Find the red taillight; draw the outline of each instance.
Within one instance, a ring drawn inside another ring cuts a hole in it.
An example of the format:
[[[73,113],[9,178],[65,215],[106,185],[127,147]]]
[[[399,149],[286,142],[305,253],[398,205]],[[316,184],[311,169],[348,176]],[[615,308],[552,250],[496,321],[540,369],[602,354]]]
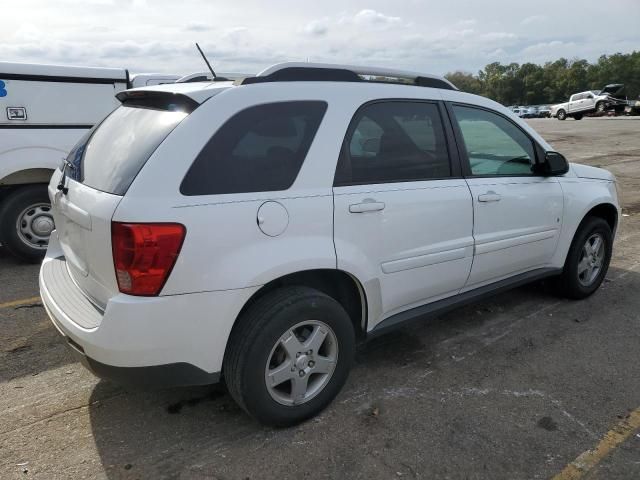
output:
[[[184,225],[171,223],[126,223],[112,222],[112,246],[115,271],[120,292],[132,295],[145,296],[154,296],[158,295],[165,283],[174,265],[181,248],[186,232]]]

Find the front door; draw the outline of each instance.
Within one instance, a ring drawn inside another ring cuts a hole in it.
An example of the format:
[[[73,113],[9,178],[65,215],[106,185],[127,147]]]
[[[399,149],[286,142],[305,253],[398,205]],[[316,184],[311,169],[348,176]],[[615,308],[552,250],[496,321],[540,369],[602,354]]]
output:
[[[514,275],[538,268],[548,266],[556,248],[560,231],[563,206],[563,195],[559,182],[553,177],[536,176],[531,170],[536,160],[536,150],[533,140],[513,122],[498,113],[489,110],[463,105],[453,105],[451,108],[463,158],[463,168],[473,198],[475,250],[473,264],[465,289],[470,289]]]
[[[356,113],[346,137],[337,170],[334,191],[334,236],[338,267],[358,276],[370,296],[369,328],[388,316],[432,300],[457,293],[463,286],[470,271],[473,251],[472,225],[473,221],[472,201],[468,187],[457,171],[452,170],[449,153],[450,146],[445,135],[440,106],[434,102],[400,100],[372,103],[364,106]]]
[[[585,110],[591,110],[595,109],[595,97],[592,93],[588,92],[589,93],[584,94],[584,98],[582,101],[582,109]]]

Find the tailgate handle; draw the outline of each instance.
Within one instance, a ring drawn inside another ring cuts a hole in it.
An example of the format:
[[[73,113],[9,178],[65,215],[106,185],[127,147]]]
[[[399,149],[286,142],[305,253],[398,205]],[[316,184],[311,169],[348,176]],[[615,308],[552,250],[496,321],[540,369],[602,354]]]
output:
[[[489,191],[487,192],[478,196],[478,201],[481,202],[496,202],[501,200],[501,195],[500,195],[493,191]]]
[[[349,207],[349,212],[354,213],[362,213],[380,211],[385,208],[385,203],[381,202],[378,202],[373,199],[367,198],[362,203],[352,204]]]

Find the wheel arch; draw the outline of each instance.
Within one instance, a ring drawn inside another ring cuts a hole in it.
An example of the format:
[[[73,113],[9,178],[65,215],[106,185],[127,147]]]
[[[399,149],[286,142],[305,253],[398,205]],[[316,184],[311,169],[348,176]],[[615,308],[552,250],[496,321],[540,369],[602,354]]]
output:
[[[618,222],[618,210],[616,206],[611,203],[606,202],[604,203],[600,203],[592,207],[584,216],[580,223],[581,226],[587,217],[598,217],[604,219],[609,225],[613,234],[615,234],[617,228]]]
[[[235,319],[232,331],[236,328],[238,321],[246,310],[258,300],[270,292],[285,286],[304,286],[316,289],[331,297],[341,304],[351,319],[357,337],[363,337],[366,331],[367,313],[367,299],[364,287],[356,277],[342,270],[321,268],[299,271],[281,276],[265,284],[256,291],[244,305]]]
[[[35,168],[29,168],[12,172],[0,179],[0,186],[5,187],[33,184],[48,184],[55,170],[54,168],[39,167]]]

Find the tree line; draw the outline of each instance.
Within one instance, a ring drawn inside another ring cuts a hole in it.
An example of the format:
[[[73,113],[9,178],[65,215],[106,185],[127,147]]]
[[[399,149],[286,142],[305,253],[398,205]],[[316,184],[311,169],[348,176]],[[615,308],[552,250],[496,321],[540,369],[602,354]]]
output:
[[[594,64],[582,59],[570,60],[563,58],[540,65],[532,63],[511,63],[507,65],[496,62],[487,65],[475,75],[464,71],[458,71],[449,73],[444,76],[462,91],[483,95],[505,105],[532,105],[557,103],[566,101],[572,93],[588,90],[601,90],[606,84],[619,83],[625,84],[627,97],[631,99],[637,98],[640,93],[640,50],[627,54],[618,53],[611,55],[602,55]]]

